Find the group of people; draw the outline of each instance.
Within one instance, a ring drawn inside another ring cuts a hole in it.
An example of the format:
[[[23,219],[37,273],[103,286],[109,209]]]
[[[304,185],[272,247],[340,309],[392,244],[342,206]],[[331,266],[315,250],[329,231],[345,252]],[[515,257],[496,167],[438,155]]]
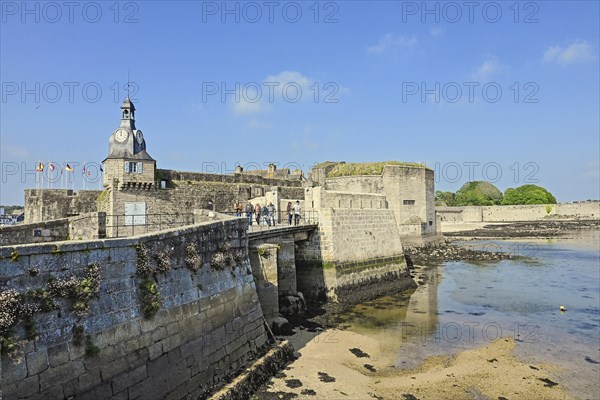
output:
[[[233,205],[237,217],[241,217],[244,212],[250,226],[255,221],[257,225],[275,226],[277,220],[276,216],[278,211],[271,201],[263,206],[257,203],[253,206],[249,200],[244,206],[238,199]],[[286,213],[287,213],[288,225],[291,225],[293,220],[295,226],[299,224],[301,216],[301,209],[300,202],[296,200],[296,204],[291,204],[293,203],[288,201]]]

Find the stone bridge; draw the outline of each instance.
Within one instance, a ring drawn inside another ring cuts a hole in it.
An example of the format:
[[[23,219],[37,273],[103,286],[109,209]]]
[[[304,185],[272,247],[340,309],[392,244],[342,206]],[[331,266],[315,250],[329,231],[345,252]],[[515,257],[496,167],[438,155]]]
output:
[[[304,297],[298,290],[298,272],[296,260],[301,256],[295,252],[297,248],[305,247],[310,238],[318,231],[318,223],[293,226],[271,227],[267,229],[259,229],[262,227],[249,227],[248,240],[248,251],[258,295],[265,317],[270,323],[280,314],[289,316],[302,311],[305,307]]]

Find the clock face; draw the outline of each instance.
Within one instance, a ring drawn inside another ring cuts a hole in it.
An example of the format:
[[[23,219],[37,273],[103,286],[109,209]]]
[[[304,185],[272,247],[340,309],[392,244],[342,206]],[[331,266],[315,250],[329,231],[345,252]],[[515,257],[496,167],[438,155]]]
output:
[[[128,135],[128,133],[126,130],[122,129],[118,129],[115,134],[114,136],[115,138],[118,142],[122,142],[126,140]]]
[[[136,138],[139,144],[141,144],[143,140],[143,135],[141,130],[137,130],[135,136],[136,134]]]

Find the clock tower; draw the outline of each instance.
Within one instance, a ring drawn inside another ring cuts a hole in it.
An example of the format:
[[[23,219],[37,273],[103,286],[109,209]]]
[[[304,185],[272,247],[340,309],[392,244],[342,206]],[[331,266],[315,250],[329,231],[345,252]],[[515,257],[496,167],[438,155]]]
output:
[[[121,106],[121,119],[120,126],[112,134],[109,140],[109,153],[107,158],[103,161],[104,179],[103,183],[105,188],[113,187],[117,190],[138,188],[149,189],[155,187],[155,176],[156,162],[147,152],[145,140],[141,130],[136,129],[135,122],[136,107],[128,96]]]

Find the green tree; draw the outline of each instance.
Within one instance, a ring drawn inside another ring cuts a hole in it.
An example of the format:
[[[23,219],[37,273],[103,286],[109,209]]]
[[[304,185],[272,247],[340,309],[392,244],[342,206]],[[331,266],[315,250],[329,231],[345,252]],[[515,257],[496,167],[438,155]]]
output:
[[[446,205],[447,206],[454,206],[455,204],[455,194],[451,192],[447,191],[449,192],[436,191],[435,194],[435,199],[436,203],[442,203]]]
[[[481,206],[490,205],[497,205],[501,203],[503,196],[501,191],[491,183],[483,181],[475,181],[473,182],[469,182],[464,185],[456,192],[454,205],[458,206],[475,205]]]
[[[538,204],[556,204],[556,199],[549,191],[542,187],[535,185],[524,185],[517,188],[510,188],[506,189],[501,205],[515,205]]]

